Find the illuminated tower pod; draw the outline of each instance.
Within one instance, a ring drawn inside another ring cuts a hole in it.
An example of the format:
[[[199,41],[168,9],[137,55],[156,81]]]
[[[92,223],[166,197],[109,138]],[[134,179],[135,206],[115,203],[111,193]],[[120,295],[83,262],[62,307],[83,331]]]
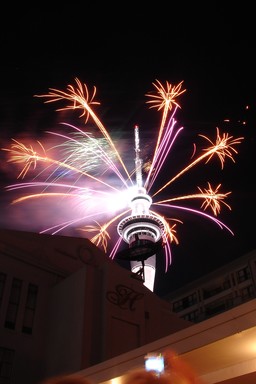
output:
[[[118,233],[125,242],[129,244],[129,250],[123,252],[126,259],[130,260],[131,269],[133,273],[140,274],[145,284],[152,292],[154,289],[156,258],[156,252],[162,248],[162,238],[165,232],[165,226],[163,221],[149,211],[152,203],[151,197],[147,194],[145,189],[142,185],[142,161],[139,156],[140,149],[139,146],[139,130],[138,126],[135,126],[135,152],[136,156],[135,160],[136,172],[136,193],[132,198],[130,203],[131,209],[131,214],[119,222],[117,229]]]

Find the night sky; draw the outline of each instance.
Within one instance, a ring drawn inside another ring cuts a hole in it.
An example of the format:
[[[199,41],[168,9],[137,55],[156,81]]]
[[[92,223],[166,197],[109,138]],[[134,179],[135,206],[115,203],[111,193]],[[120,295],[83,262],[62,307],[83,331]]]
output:
[[[231,228],[235,236],[194,216],[183,215],[184,224],[179,227],[179,245],[172,248],[173,263],[165,275],[161,254],[158,260],[159,266],[157,272],[155,292],[161,296],[206,273],[254,249],[255,245],[255,115],[255,93],[256,83],[255,36],[252,6],[245,2],[235,6],[212,1],[203,7],[198,1],[190,5],[170,3],[165,7],[141,2],[139,9],[134,2],[119,5],[85,3],[76,7],[70,5],[55,10],[40,4],[28,9],[7,9],[2,15],[0,43],[1,53],[1,102],[0,110],[1,148],[6,147],[12,138],[19,138],[25,135],[38,140],[44,131],[57,124],[59,118],[55,111],[58,105],[45,103],[33,95],[46,94],[50,88],[64,89],[78,78],[90,88],[97,86],[97,99],[101,104],[97,109],[97,114],[110,132],[118,132],[121,138],[133,137],[133,126],[138,124],[144,137],[154,137],[154,132],[161,119],[156,110],[148,109],[145,94],[153,90],[152,83],[156,80],[177,84],[183,80],[186,91],[179,100],[181,107],[176,116],[179,125],[184,127],[184,138],[178,143],[168,167],[175,167],[178,171],[181,165],[191,154],[193,143],[201,132],[214,138],[217,127],[235,137],[244,137],[233,162],[227,160],[222,171],[218,160],[200,166],[174,187],[192,190],[210,180],[222,184],[224,191],[233,191],[228,200],[233,211],[224,208],[218,218]],[[1,202],[2,212],[0,223],[1,228],[37,231],[37,224],[29,219],[29,224],[10,219],[9,198],[5,189],[6,185],[15,182],[16,175],[1,152]]]

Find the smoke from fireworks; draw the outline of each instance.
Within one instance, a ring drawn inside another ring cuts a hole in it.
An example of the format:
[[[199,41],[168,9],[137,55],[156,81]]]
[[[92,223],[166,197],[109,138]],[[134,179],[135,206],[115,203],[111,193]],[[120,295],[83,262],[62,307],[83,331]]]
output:
[[[91,95],[86,85],[76,78],[75,85],[68,85],[66,91],[50,88],[48,94],[34,96],[45,99],[44,103],[64,103],[57,111],[79,111],[79,117],[85,125],[83,129],[67,123],[62,123],[62,132],[47,131],[47,135],[54,139],[54,145],[46,146],[40,141],[25,143],[13,138],[9,148],[1,148],[8,154],[8,162],[16,164],[20,167],[17,177],[21,182],[6,186],[7,191],[22,191],[21,195],[13,200],[13,204],[23,204],[38,201],[54,224],[43,229],[40,233],[56,234],[63,232],[66,228],[75,227],[113,259],[114,258],[122,240],[111,229],[116,227],[119,221],[130,212],[130,200],[137,183],[134,179],[136,172],[136,164],[126,163],[120,151],[120,143],[114,141],[93,108],[101,104],[94,100],[96,93],[95,86]],[[221,192],[221,183],[214,186],[208,181],[206,186],[197,188],[194,193],[180,196],[166,198],[173,183],[191,169],[201,163],[209,163],[214,156],[219,159],[222,170],[226,159],[235,162],[234,157],[237,153],[236,146],[241,143],[243,137],[234,138],[227,133],[221,133],[217,127],[215,140],[202,135],[198,135],[205,140],[206,145],[187,165],[160,187],[156,186],[164,169],[168,156],[184,127],[176,127],[175,115],[180,106],[177,99],[187,90],[183,89],[183,81],[174,87],[168,82],[164,85],[157,80],[153,83],[154,92],[145,95],[150,98],[147,103],[161,113],[161,120],[151,160],[142,164],[143,186],[154,199],[151,212],[160,218],[164,224],[163,242],[166,256],[166,272],[171,262],[171,243],[178,244],[177,225],[183,223],[179,216],[179,212],[184,211],[215,223],[219,228],[224,229],[233,235],[232,230],[217,218],[223,206],[230,210],[230,206],[225,200],[231,192]],[[68,218],[59,222],[53,211],[53,205],[63,204]],[[199,200],[201,204],[198,210],[178,203]],[[109,250],[109,242],[114,233],[118,241]],[[30,181],[24,182],[30,176]],[[171,211],[172,217],[167,216]]]

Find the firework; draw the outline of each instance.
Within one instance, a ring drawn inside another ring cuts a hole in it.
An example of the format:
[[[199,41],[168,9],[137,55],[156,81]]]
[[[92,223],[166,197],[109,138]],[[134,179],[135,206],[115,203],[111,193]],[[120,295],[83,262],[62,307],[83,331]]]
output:
[[[51,131],[46,132],[58,142],[50,147],[38,141],[28,145],[13,138],[9,148],[1,148],[8,154],[8,161],[20,167],[17,177],[23,181],[5,187],[9,191],[23,192],[20,196],[12,201],[13,205],[39,200],[46,210],[50,200],[56,203],[60,201],[72,208],[73,216],[56,224],[55,217],[51,217],[55,224],[43,229],[41,233],[59,233],[70,227],[75,227],[95,244],[103,249],[111,259],[114,259],[122,240],[117,234],[116,228],[119,222],[132,212],[130,202],[137,190],[145,191],[149,204],[149,215],[161,224],[162,236],[166,258],[166,272],[171,262],[171,243],[179,244],[178,235],[178,225],[184,223],[179,217],[179,212],[184,211],[212,222],[233,235],[232,230],[217,218],[223,208],[232,209],[225,200],[231,192],[220,192],[221,184],[214,186],[208,181],[205,187],[195,187],[195,193],[169,197],[172,184],[192,168],[201,163],[209,163],[214,156],[218,158],[222,169],[227,158],[235,163],[234,157],[237,153],[236,146],[242,142],[243,137],[234,138],[227,133],[221,133],[217,127],[215,140],[199,134],[208,144],[195,159],[191,161],[160,187],[156,187],[169,155],[184,128],[176,126],[176,113],[180,106],[178,99],[186,90],[182,88],[183,82],[173,86],[168,82],[164,85],[157,80],[153,83],[154,91],[145,95],[151,99],[147,103],[161,113],[161,118],[154,149],[151,154],[151,160],[143,162],[140,156],[139,135],[139,127],[135,126],[135,162],[132,167],[125,162],[116,142],[111,137],[94,110],[100,103],[94,100],[96,95],[96,88],[94,87],[91,97],[87,86],[76,78],[75,85],[68,85],[66,91],[49,88],[49,93],[35,96],[44,99],[44,103],[60,103],[59,111],[68,110],[74,112],[79,111],[79,118],[83,119],[84,129],[66,123],[62,124],[62,133]],[[177,204],[189,201],[201,201],[199,209]],[[117,242],[112,239],[111,250],[108,243],[115,233]],[[169,212],[176,216],[168,217]],[[49,204],[49,215],[51,215],[51,209]],[[150,192],[156,190],[150,194],[154,200],[149,197]],[[30,176],[30,181],[24,181]]]

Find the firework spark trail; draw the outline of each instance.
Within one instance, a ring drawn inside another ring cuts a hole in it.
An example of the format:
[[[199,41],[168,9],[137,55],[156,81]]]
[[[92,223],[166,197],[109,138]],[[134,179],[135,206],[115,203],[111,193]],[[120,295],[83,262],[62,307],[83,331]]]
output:
[[[87,213],[78,218],[67,220],[46,229],[40,232],[55,234],[73,225],[82,224],[80,230],[95,235],[90,239],[93,243],[107,251],[108,240],[110,240],[109,230],[121,217],[131,212],[131,208],[127,209],[128,199],[117,204],[117,198],[125,191],[113,186],[112,175],[118,176],[115,181],[120,181],[122,186],[128,193],[132,192],[131,188],[143,186],[142,178],[135,181],[141,185],[135,185],[131,178],[139,165],[141,176],[144,169],[139,154],[139,147],[136,152],[137,163],[134,171],[129,173],[115,145],[104,126],[94,112],[91,106],[101,104],[93,100],[96,94],[95,86],[90,101],[87,86],[83,84],[76,78],[76,88],[69,84],[66,92],[50,88],[49,94],[35,96],[47,99],[46,103],[62,101],[67,101],[72,103],[58,110],[81,110],[81,117],[85,117],[85,124],[91,117],[104,138],[95,138],[92,133],[86,132],[70,124],[62,123],[66,127],[71,128],[74,132],[67,134],[57,133],[48,131],[46,132],[65,141],[56,145],[50,149],[62,151],[62,161],[47,156],[47,152],[42,144],[38,142],[43,154],[37,153],[32,146],[27,146],[14,139],[9,149],[1,148],[10,155],[8,162],[24,164],[18,178],[24,179],[31,169],[35,170],[39,162],[47,166],[40,171],[34,179],[44,176],[48,170],[45,181],[35,181],[10,185],[6,187],[8,191],[28,188],[44,188],[38,193],[27,194],[12,201],[14,203],[23,202],[27,200],[45,197],[60,197],[77,199]],[[175,113],[180,106],[177,102],[177,97],[184,93],[181,81],[176,87],[167,82],[165,87],[157,80],[153,84],[157,91],[157,94],[145,94],[151,97],[150,107],[162,112],[161,122],[150,167],[147,172],[144,188],[148,191],[153,187],[174,144],[183,127],[175,129]],[[160,209],[164,208],[173,212],[182,210],[194,214],[211,221],[221,228],[225,229],[233,235],[233,231],[215,217],[220,213],[221,204],[232,209],[224,200],[231,192],[219,193],[221,183],[214,189],[208,181],[208,188],[197,187],[200,193],[161,199],[151,204]],[[237,153],[234,146],[241,143],[242,137],[235,139],[226,133],[221,136],[217,127],[217,137],[215,143],[203,135],[199,135],[208,141],[212,145],[201,151],[205,152],[189,164],[155,192],[154,196],[159,194],[178,178],[200,162],[205,160],[207,164],[216,153],[223,169],[226,157],[235,162],[233,155]],[[171,243],[178,243],[176,227],[177,222],[183,224],[183,222],[175,217],[167,218],[152,210],[151,213],[164,223],[163,239],[166,262],[166,271],[172,260],[171,251]],[[201,207],[204,211],[209,208],[213,211],[214,217],[202,211],[183,206],[173,205],[167,203],[189,200],[203,200]],[[106,222],[101,223],[109,213],[110,199],[114,192],[118,193],[113,199],[115,204],[114,208],[117,214]],[[119,236],[109,256],[113,260],[122,240]],[[89,207],[83,205],[91,200],[95,201],[94,212],[89,214]],[[99,201],[103,201],[104,209],[99,206]],[[71,183],[65,181],[67,177],[72,179]],[[89,180],[93,185],[88,185]],[[105,167],[102,171],[102,163]]]
[[[229,231],[232,235],[234,235],[233,231],[226,225],[221,221],[217,219],[217,218],[198,210],[181,206],[166,204],[159,204],[155,203],[152,205],[159,205],[169,208],[186,211],[199,215],[211,220],[212,221],[216,224],[222,229],[224,228]]]
[[[55,148],[67,146],[66,154],[71,153],[70,157],[74,157],[74,155],[77,155],[76,159],[72,161],[76,164],[78,159],[78,162],[84,169],[85,165],[87,170],[87,163],[81,163],[81,158],[85,158],[85,153],[87,156],[87,162],[88,160],[88,152],[90,155],[90,162],[93,157],[93,161],[100,160],[108,166],[106,167],[114,172],[128,189],[128,184],[107,152],[104,149],[102,142],[99,142],[99,139],[96,139],[80,129],[74,126],[69,124],[63,123],[65,125],[81,133],[82,137],[77,137],[81,139],[79,140],[74,138],[66,135],[54,132],[48,131],[46,132],[48,133],[68,140],[60,145],[55,146]],[[84,135],[88,139],[89,143],[82,141]],[[66,159],[63,163],[67,162],[67,157]],[[129,176],[130,181],[132,185],[132,181]],[[71,146],[73,142],[74,146]]]
[[[93,237],[91,238],[91,242],[92,242],[97,246],[102,246],[102,247],[106,253],[107,251],[108,238],[109,240],[110,238],[110,236],[108,232],[107,231],[106,226],[104,223],[103,227],[99,222],[95,221],[96,225],[88,225],[83,229],[81,230],[85,230],[87,232],[97,232],[97,234]]]
[[[171,254],[171,250],[170,243],[174,243],[179,244],[178,238],[176,236],[176,223],[175,223],[170,226],[170,225],[167,220],[167,219],[160,215],[155,211],[150,210],[150,212],[164,222],[164,229],[163,238],[162,240],[164,245],[165,263],[165,272],[167,272],[168,268],[171,264],[172,259]],[[181,222],[179,223],[183,223],[179,220],[175,220]]]
[[[197,187],[201,193],[199,194],[193,194],[175,197],[159,201],[156,201],[155,204],[162,204],[168,202],[172,202],[180,200],[197,199],[204,199],[203,204],[202,202],[201,208],[205,209],[210,206],[215,216],[220,213],[220,202],[226,206],[231,211],[231,207],[224,201],[223,201],[231,192],[222,193],[218,193],[219,187],[220,189],[221,184],[220,184],[213,190],[209,182],[208,183],[208,188],[203,190],[199,187]]]
[[[175,122],[173,119],[171,128],[168,132],[164,137],[159,146],[158,150],[155,154],[154,159],[154,163],[153,161],[151,167],[152,171],[154,169],[153,175],[150,180],[150,176],[153,174],[148,174],[148,176],[145,183],[145,187],[146,187],[148,191],[150,191],[157,177],[160,172],[167,157],[178,135],[182,130],[183,129],[182,127],[178,129],[173,138],[172,137],[173,129]],[[170,142],[171,137],[172,141]]]
[[[225,158],[226,157],[230,158],[234,163],[233,153],[237,154],[238,153],[233,146],[234,145],[240,144],[243,139],[243,137],[233,139],[233,136],[230,136],[226,133],[224,133],[222,139],[219,133],[219,129],[216,127],[217,132],[217,136],[216,143],[214,143],[207,137],[203,135],[198,135],[209,141],[213,145],[206,149],[202,149],[206,152],[200,156],[186,167],[174,177],[165,184],[152,195],[155,196],[168,186],[178,178],[194,166],[207,157],[206,163],[208,163],[215,153],[221,161],[221,167],[223,170]]]
[[[164,137],[161,139],[157,149],[155,150],[152,161],[151,166],[146,179],[145,183],[145,187],[149,191],[151,188],[158,174],[161,169],[162,165],[168,154],[172,146],[175,139],[173,139],[171,144],[169,144],[170,140],[171,140],[175,124],[176,123],[173,117],[176,111],[177,107],[176,107],[170,119],[164,132]],[[151,178],[151,176],[153,172],[153,176]],[[159,137],[158,135],[158,139],[159,141]]]
[[[171,121],[175,112],[178,107],[180,108],[180,106],[175,99],[186,91],[181,89],[183,82],[182,80],[177,86],[172,86],[170,83],[166,82],[166,90],[164,87],[160,82],[161,81],[156,80],[156,83],[152,83],[157,90],[157,94],[150,93],[145,95],[151,98],[147,103],[152,104],[149,108],[155,108],[159,111],[163,108],[162,119],[158,133],[157,140],[153,157],[152,163],[155,164],[156,159],[158,150],[159,150],[159,146],[161,142],[164,129],[168,115],[168,111],[171,111],[174,104],[176,107],[173,114],[171,118]],[[151,172],[154,170],[152,166],[149,172],[148,179],[150,179]]]
[[[155,211],[151,210],[150,212],[163,221],[164,225],[164,230],[165,230],[163,235],[164,237],[164,242],[167,242],[168,238],[169,238],[171,242],[176,242],[174,243],[178,244],[178,240],[175,234],[176,233],[175,226],[176,228],[176,224],[173,224],[171,227],[168,222],[165,218]]]
[[[102,191],[85,188],[64,184],[54,183],[56,184],[51,184],[51,187],[58,188],[68,188],[69,192],[45,192],[37,193],[19,197],[19,198],[13,200],[11,204],[14,204],[25,201],[30,199],[34,199],[38,198],[42,199],[44,197],[60,197],[60,196],[68,198],[81,198],[81,192],[83,192],[82,198],[84,202],[87,199],[92,199],[92,194],[94,194],[93,197],[99,200],[102,199],[98,195],[103,194],[101,195],[106,195],[106,192]],[[50,184],[46,183],[35,182],[33,183],[25,183],[18,185],[19,184],[10,185],[7,190],[11,190],[23,188],[27,188],[44,186],[48,189]],[[70,192],[72,188],[80,192],[78,193]],[[106,196],[102,197],[103,201],[106,201]]]
[[[165,272],[169,271],[168,270],[168,267],[171,265],[172,261],[172,254],[171,247],[169,242],[166,242],[165,247]]]
[[[72,85],[68,85],[67,92],[51,88],[49,94],[39,95],[34,96],[49,99],[44,103],[57,102],[55,101],[67,100],[72,101],[72,105],[57,109],[59,111],[71,109],[73,110],[78,109],[82,109],[82,113],[80,117],[86,116],[85,124],[87,122],[90,116],[98,127],[105,138],[107,139],[115,153],[120,162],[128,177],[130,177],[129,173],[115,145],[107,131],[105,127],[91,108],[90,105],[98,105],[101,103],[93,101],[94,97],[96,93],[96,87],[94,87],[94,92],[92,97],[90,101],[88,99],[89,95],[87,85],[81,83],[78,78],[75,78],[78,87],[76,91]]]
[[[51,234],[54,235],[73,224],[77,224],[79,222],[85,221],[91,218],[103,215],[109,212],[107,211],[100,211],[102,212],[92,213],[94,214],[84,216],[77,219],[66,221],[41,231],[40,233],[45,233],[51,231]],[[105,251],[106,251],[106,239],[108,236],[107,230],[110,225],[120,217],[129,211],[126,211],[121,213],[121,214],[116,216],[108,222],[102,225],[98,225],[98,228],[100,228],[99,233],[96,235],[91,239],[90,240],[95,244],[103,246]],[[79,229],[82,231],[87,232],[91,232],[92,230],[92,226],[88,225],[81,228]],[[96,219],[92,220],[97,223]],[[94,229],[96,228],[95,226]]]
[[[37,164],[37,161],[43,159],[43,157],[38,157],[36,152],[33,150],[32,146],[28,147],[22,143],[21,143],[14,139],[13,140],[12,138],[13,142],[10,149],[2,148],[2,150],[12,153],[11,154],[10,158],[6,161],[10,162],[14,162],[18,164],[21,163],[25,163],[25,165],[22,169],[17,178],[21,178],[23,179],[31,168],[35,169]],[[45,154],[45,150],[42,144],[38,141],[37,142]]]
[[[98,139],[96,139],[86,132],[80,129],[73,125],[65,123],[61,123],[64,125],[71,128],[81,134],[82,136],[78,136],[78,139],[75,139],[69,136],[62,134],[54,132],[47,132],[53,135],[61,137],[67,139],[67,141],[55,147],[57,148],[63,146],[67,146],[67,153],[70,152],[72,157],[76,154],[79,165],[81,162],[81,158],[85,158],[85,153],[90,152],[94,160],[96,156],[96,160],[100,159],[106,164],[108,169],[112,169],[114,172],[128,189],[129,186],[114,162],[111,158],[111,154],[107,153],[107,149],[104,149],[104,143]],[[84,135],[87,140],[82,140],[81,142],[81,138],[83,139]],[[129,181],[133,184],[131,179],[129,176]],[[75,144],[72,147],[72,141]]]
[[[8,151],[12,154],[9,160],[11,162],[20,163],[24,161],[25,165],[18,177],[22,175],[22,179],[26,175],[30,167],[34,164],[34,168],[36,167],[36,163],[40,161],[42,162],[49,163],[56,165],[59,167],[72,171],[79,174],[90,178],[97,182],[102,184],[111,189],[118,191],[116,188],[111,185],[88,173],[84,171],[65,162],[59,161],[46,156],[42,156],[35,151],[31,148],[25,146],[25,145],[14,140],[15,144],[11,145],[10,149],[3,148],[3,150]]]
[[[79,133],[78,134],[77,138],[72,137],[62,134],[48,131],[48,133],[68,140],[63,143],[55,146],[54,148],[61,148],[61,147],[65,149],[65,159],[62,164],[68,163],[76,169],[80,169],[87,173],[91,172],[91,167],[93,162],[96,168],[96,163],[102,163],[106,164],[107,168],[112,170],[117,175],[119,180],[121,180],[126,187],[128,187],[127,183],[111,158],[110,154],[104,150],[104,144],[100,139],[96,139],[92,137],[87,133],[76,127],[69,124],[63,124],[72,128]],[[84,162],[80,161],[84,158]],[[67,158],[66,156],[70,153],[70,154]]]
[[[155,152],[157,151],[162,138],[162,136],[168,115],[168,111],[172,111],[173,105],[180,108],[180,105],[177,103],[176,98],[186,91],[185,89],[181,91],[181,86],[182,88],[183,81],[176,86],[172,86],[170,83],[166,82],[166,90],[164,87],[160,82],[161,81],[156,80],[156,83],[153,83],[158,92],[157,94],[145,94],[151,98],[147,103],[152,104],[150,108],[157,108],[158,111],[163,109],[162,119],[159,130],[157,142],[156,143]]]
[[[44,190],[51,188],[58,189],[65,188],[63,189],[68,189],[68,192],[62,194],[63,196],[68,197],[76,197],[85,199],[89,199],[97,197],[97,199],[101,198],[106,200],[110,198],[110,193],[102,190],[85,187],[63,183],[53,183],[49,184],[48,182],[29,182],[27,183],[22,183],[9,185],[9,186],[5,188],[9,191],[28,188],[37,188],[44,187]],[[19,202],[24,201],[30,198],[30,194],[26,196],[23,196],[19,198],[12,201],[12,204]],[[52,194],[48,192],[49,193],[41,193],[35,194],[35,197],[41,197],[39,198],[46,197]],[[71,192],[73,188],[74,192]],[[60,191],[58,194],[61,195]],[[54,196],[54,193],[51,195]]]
[[[128,210],[124,211],[121,212],[121,213],[117,215],[107,222],[100,226],[100,230],[97,235],[96,235],[91,239],[90,239],[93,243],[98,245],[100,244],[104,245],[102,244],[102,240],[105,245],[104,248],[106,253],[107,248],[106,237],[105,233],[107,233],[107,237],[111,238],[110,237],[107,231],[107,230],[111,225],[112,223],[116,222],[119,218],[123,216],[130,211]],[[81,231],[83,231],[87,232],[87,227],[83,228],[81,228]]]
[[[118,237],[117,242],[116,240],[115,244],[112,249],[109,255],[109,258],[113,260],[114,259],[119,248],[122,241],[122,238],[120,237]]]

